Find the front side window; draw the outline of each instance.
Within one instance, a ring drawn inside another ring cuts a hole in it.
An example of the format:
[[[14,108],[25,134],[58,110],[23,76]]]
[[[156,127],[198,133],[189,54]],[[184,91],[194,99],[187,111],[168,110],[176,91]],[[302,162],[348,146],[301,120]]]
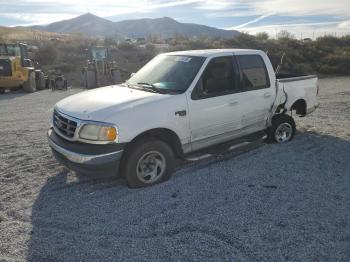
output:
[[[102,60],[107,58],[107,50],[103,48],[100,48],[96,47],[98,48],[93,48],[92,51],[92,56],[93,60]]]
[[[258,55],[240,55],[236,57],[241,71],[243,88],[245,91],[261,89],[268,88],[270,84],[266,68],[263,59]]]
[[[232,62],[233,56],[228,56],[226,57],[220,57],[214,58],[210,61],[205,70],[202,76],[198,82],[196,86],[193,99],[196,99],[210,97],[219,96],[235,92],[236,89],[233,66]]]
[[[135,85],[149,85],[154,87],[165,92],[184,92],[190,85],[194,79],[202,65],[205,59],[204,57],[192,56],[166,55],[159,55],[149,62],[128,80],[126,84]]]
[[[0,55],[9,56],[19,56],[21,55],[20,48],[18,45],[14,44],[1,44],[0,47]]]
[[[0,44],[0,57],[1,55],[6,56],[7,54],[7,52],[4,44]]]
[[[17,45],[13,45],[9,44],[11,45],[7,45],[7,51],[9,56],[21,56],[21,54],[20,47]]]

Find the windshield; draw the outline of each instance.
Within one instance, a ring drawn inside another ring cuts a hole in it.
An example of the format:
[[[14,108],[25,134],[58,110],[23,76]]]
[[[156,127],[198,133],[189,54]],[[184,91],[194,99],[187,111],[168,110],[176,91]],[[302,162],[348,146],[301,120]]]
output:
[[[20,47],[18,45],[14,44],[1,44],[0,47],[0,55],[9,56],[21,56],[21,54]]]
[[[93,48],[92,50],[92,54],[93,60],[103,60],[107,58],[107,50],[103,48]]]
[[[153,59],[143,67],[134,75],[127,81],[128,84],[135,85],[143,85],[147,84],[165,92],[167,91],[172,92],[176,92],[181,93],[185,91],[190,85],[194,79],[202,65],[205,59],[204,57],[190,56],[164,55],[159,55]]]

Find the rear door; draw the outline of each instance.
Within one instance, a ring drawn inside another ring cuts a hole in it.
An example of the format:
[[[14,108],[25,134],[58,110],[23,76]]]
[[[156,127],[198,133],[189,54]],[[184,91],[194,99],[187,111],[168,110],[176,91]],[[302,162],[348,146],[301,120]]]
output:
[[[273,104],[275,97],[275,93],[273,85],[275,83],[270,83],[268,72],[263,59],[259,54],[251,54],[247,55],[236,55],[235,58],[239,69],[240,79],[240,84],[239,82],[241,93],[237,94],[237,99],[239,99],[240,105],[240,110],[242,110],[242,129],[249,133],[261,130],[265,128],[270,109]]]
[[[220,142],[234,136],[241,128],[241,117],[242,113],[240,100],[236,98],[239,91],[239,74],[237,69],[233,62],[233,55],[231,56],[216,57],[211,59],[188,99],[190,118],[192,150],[194,150]]]

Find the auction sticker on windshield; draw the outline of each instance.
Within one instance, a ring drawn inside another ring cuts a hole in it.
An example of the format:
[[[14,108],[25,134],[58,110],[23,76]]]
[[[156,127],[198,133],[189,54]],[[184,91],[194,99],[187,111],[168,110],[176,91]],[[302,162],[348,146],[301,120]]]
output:
[[[178,56],[180,57],[176,57],[175,61],[180,62],[186,62],[187,64],[187,62],[191,61],[191,58],[189,57]]]

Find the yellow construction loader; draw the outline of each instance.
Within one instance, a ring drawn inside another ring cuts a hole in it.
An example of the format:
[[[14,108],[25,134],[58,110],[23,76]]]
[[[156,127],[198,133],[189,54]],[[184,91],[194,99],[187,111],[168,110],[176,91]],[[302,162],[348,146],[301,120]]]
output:
[[[82,68],[82,76],[83,86],[88,89],[105,86],[113,84],[120,83],[123,71],[117,66],[115,61],[110,61],[108,53],[108,49],[102,46],[98,46],[90,48],[90,56],[86,66]]]
[[[24,91],[29,92],[34,92],[45,88],[46,84],[44,73],[40,70],[35,69],[33,61],[29,58],[28,53],[27,45],[22,43],[8,44],[4,44],[0,43],[0,91],[3,91],[7,89],[14,89],[23,88]]]

